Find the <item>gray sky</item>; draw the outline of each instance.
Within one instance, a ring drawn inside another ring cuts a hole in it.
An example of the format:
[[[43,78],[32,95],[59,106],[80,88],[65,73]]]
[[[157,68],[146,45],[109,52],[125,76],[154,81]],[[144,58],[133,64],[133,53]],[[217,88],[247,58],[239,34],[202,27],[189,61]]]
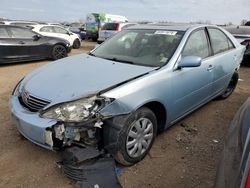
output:
[[[250,20],[250,0],[174,0],[100,0],[23,0],[1,0],[0,13],[0,17],[12,19],[51,21],[77,21],[81,18],[85,18],[87,13],[96,12],[102,12],[112,14],[124,15],[131,21],[173,21],[180,22],[201,21],[205,21],[209,20],[213,23],[218,24],[228,23],[230,21],[238,25],[242,19]]]

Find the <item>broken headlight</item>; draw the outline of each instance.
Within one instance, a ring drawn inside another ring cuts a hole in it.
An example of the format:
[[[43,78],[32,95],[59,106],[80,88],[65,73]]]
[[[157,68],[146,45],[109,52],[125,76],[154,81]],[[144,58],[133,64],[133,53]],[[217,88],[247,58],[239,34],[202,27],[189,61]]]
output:
[[[94,95],[94,97],[86,98],[74,101],[61,104],[54,107],[49,108],[49,109],[41,114],[42,117],[47,118],[59,120],[66,122],[80,122],[85,121],[89,119],[95,115],[96,111],[102,107],[103,103],[101,99],[97,99]]]

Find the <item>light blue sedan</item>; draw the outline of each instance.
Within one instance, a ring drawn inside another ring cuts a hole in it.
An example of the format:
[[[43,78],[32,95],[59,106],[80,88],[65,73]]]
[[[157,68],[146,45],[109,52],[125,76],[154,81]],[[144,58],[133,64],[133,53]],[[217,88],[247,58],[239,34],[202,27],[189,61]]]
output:
[[[235,38],[226,31],[216,26],[207,25],[183,26],[171,26],[153,25],[138,25],[122,31],[89,53],[70,57],[45,65],[35,70],[23,78],[18,84],[14,90],[10,100],[10,107],[13,119],[20,133],[32,142],[46,148],[56,150],[66,146],[77,145],[83,147],[94,147],[112,154],[117,161],[125,165],[131,165],[143,159],[150,149],[158,132],[169,127],[185,116],[214,98],[225,99],[231,94],[237,85],[238,77],[238,70],[243,57],[245,47],[239,44]]]

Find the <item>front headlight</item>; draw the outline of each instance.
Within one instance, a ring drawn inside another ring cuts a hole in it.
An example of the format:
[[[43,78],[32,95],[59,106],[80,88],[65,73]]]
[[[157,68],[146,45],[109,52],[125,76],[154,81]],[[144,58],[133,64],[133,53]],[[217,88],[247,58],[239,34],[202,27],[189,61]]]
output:
[[[89,119],[94,116],[96,111],[102,106],[100,99],[97,99],[95,95],[94,97],[82,99],[66,103],[53,107],[49,108],[48,110],[41,114],[42,117],[59,120],[66,122],[80,122],[85,121]]]
[[[24,78],[22,78],[15,87],[12,93],[12,95],[16,96],[20,96],[20,87],[21,83]]]

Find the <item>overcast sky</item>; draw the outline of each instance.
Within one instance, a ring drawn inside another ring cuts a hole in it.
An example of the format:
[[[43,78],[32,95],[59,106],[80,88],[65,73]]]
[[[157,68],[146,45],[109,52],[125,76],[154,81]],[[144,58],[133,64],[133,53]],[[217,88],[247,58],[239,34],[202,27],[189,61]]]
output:
[[[250,0],[87,0],[12,0],[1,0],[0,11],[0,17],[14,19],[48,21],[77,21],[81,18],[84,19],[87,13],[96,12],[102,12],[112,14],[124,15],[131,21],[174,21],[179,22],[202,21],[210,20],[213,24],[221,24],[230,22],[237,24],[239,24],[242,19],[250,20]]]

